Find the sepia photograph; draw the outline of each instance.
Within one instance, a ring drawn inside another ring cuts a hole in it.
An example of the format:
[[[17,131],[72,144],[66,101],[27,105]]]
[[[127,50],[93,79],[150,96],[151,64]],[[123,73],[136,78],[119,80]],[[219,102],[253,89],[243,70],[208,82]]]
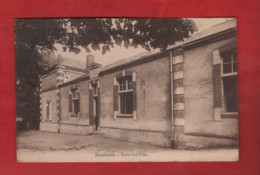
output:
[[[192,162],[239,161],[239,153],[238,69],[237,38],[237,18],[223,17],[221,18],[18,18],[14,19],[16,115],[16,153],[18,162],[177,162]]]

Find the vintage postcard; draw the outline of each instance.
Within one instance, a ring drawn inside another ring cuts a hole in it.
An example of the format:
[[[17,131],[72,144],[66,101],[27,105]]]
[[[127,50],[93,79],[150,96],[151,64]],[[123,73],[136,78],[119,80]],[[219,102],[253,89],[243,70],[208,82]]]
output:
[[[44,19],[15,19],[15,52],[16,94],[17,162],[161,162],[184,161],[238,161],[239,132],[238,127],[238,84],[237,23],[236,18],[55,18]]]

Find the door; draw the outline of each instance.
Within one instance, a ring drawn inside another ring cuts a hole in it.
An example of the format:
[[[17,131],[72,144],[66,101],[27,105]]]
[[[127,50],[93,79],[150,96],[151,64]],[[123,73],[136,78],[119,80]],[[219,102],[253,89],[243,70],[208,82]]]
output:
[[[99,109],[98,111],[99,107],[98,97],[94,97],[94,107],[93,105],[94,109],[94,120],[95,130],[98,130],[99,124]]]

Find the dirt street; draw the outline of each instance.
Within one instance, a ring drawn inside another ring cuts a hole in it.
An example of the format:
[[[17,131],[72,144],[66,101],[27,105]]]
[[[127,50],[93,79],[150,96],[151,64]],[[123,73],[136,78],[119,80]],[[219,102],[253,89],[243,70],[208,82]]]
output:
[[[22,131],[17,134],[17,160],[20,162],[116,162],[155,161],[230,161],[234,161],[238,160],[238,149],[221,149],[199,150],[194,151],[188,150],[172,150],[174,149],[160,147],[147,144],[133,143],[104,137],[100,135],[90,135],[84,136],[42,132],[34,130]]]

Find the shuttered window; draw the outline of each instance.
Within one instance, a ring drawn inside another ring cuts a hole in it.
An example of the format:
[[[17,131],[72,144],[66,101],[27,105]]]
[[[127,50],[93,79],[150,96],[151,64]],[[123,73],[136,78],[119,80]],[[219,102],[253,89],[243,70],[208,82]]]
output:
[[[223,60],[223,69],[222,76],[224,95],[224,102],[225,112],[237,112],[238,110],[238,98],[237,79],[237,53],[235,49],[232,49],[221,54],[221,56]]]
[[[72,88],[70,89],[69,100],[69,109],[70,117],[78,117],[80,113],[80,93],[78,88]]]
[[[238,116],[238,92],[237,73],[238,69],[237,48],[237,42],[235,41],[219,48],[213,51],[213,81],[214,103],[214,121],[221,121],[222,118],[233,118]]]
[[[51,102],[46,102],[46,115],[45,116],[46,120],[51,120]]]
[[[132,81],[132,77],[125,77],[118,79],[119,85],[120,89],[119,87],[120,104],[120,113],[123,114],[133,114],[133,90]]]
[[[99,121],[100,107],[100,89],[99,80],[94,79],[94,80],[91,81],[89,85],[89,119],[90,125],[97,124],[96,126],[99,125],[100,119]],[[96,124],[95,122],[96,120]]]
[[[115,79],[113,90],[114,108],[114,119],[119,118],[133,118],[135,121],[136,117],[136,76],[134,72],[127,72],[126,75],[123,76],[122,74],[116,78]]]
[[[94,123],[94,109],[92,108],[94,108],[93,93],[93,89],[89,89],[89,119],[90,125],[93,125]]]

